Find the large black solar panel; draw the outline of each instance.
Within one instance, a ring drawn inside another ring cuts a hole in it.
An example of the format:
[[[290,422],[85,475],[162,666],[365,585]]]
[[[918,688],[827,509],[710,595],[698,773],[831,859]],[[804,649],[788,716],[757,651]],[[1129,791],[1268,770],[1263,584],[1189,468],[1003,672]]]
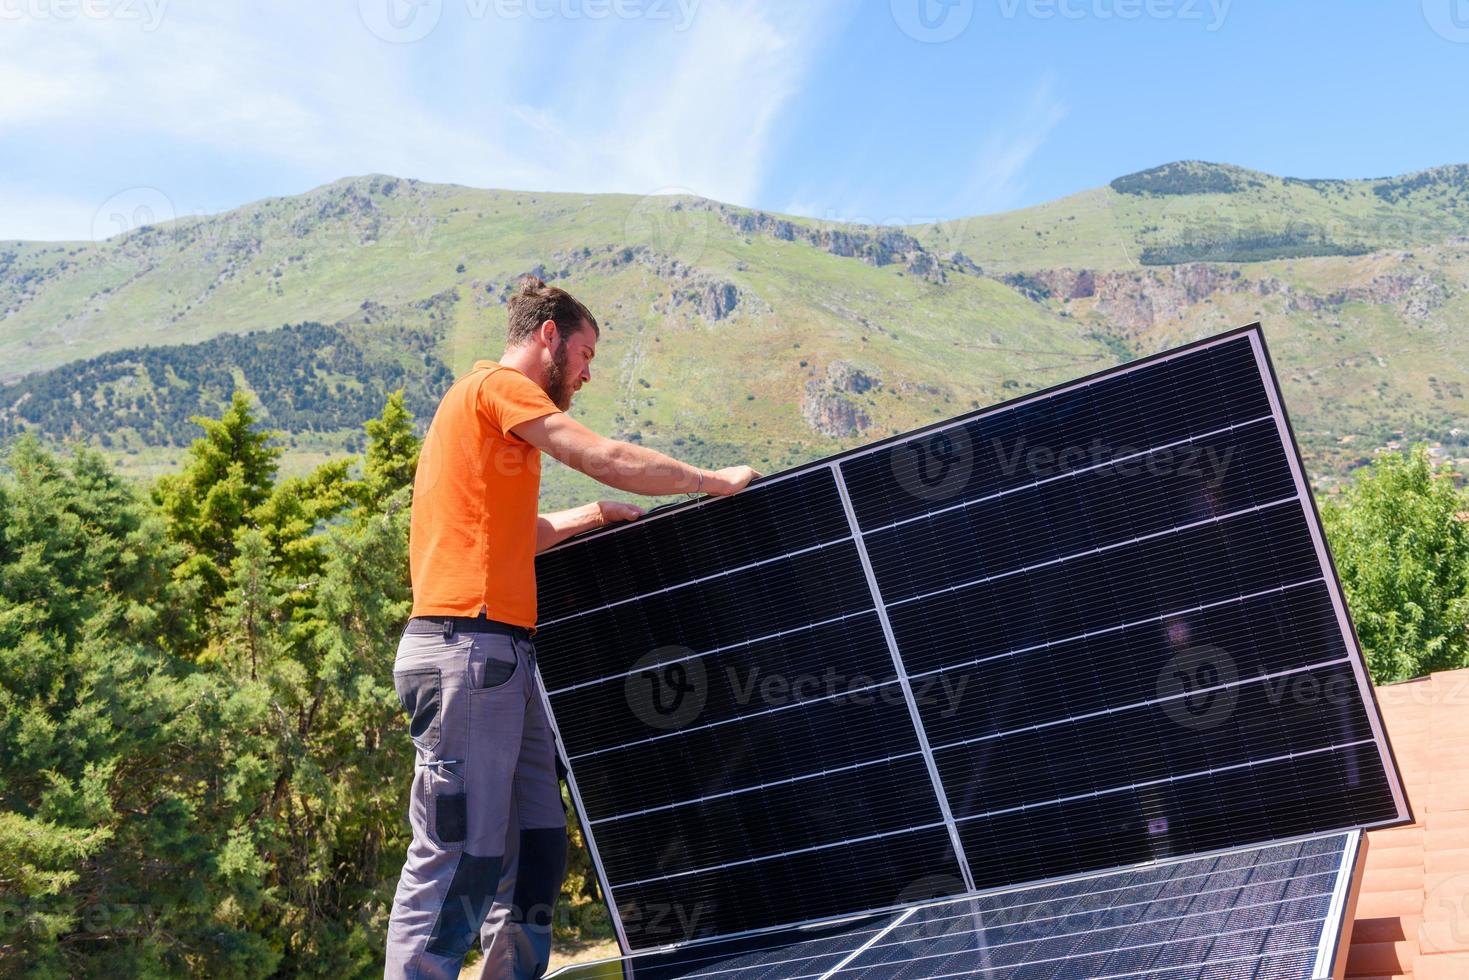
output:
[[[626,950],[887,908],[915,897],[952,894],[1351,827],[1391,824],[1409,816],[1258,329],[1252,327],[760,481],[738,496],[686,504],[570,542],[541,556],[539,661],[574,790]]]
[[[799,980],[870,980],[978,977],[1038,980],[1097,978],[1308,980],[1331,977],[1340,960],[1356,873],[1364,856],[1360,831],[1350,831],[988,892],[911,907],[853,920],[689,944],[683,948],[567,968],[554,975],[565,980]]]

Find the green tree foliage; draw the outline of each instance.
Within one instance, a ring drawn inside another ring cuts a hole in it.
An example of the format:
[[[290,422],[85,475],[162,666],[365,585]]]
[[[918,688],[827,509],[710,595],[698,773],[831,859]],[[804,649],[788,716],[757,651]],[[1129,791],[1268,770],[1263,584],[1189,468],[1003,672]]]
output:
[[[1323,519],[1349,605],[1375,681],[1379,683],[1469,665],[1469,521],[1469,498],[1455,488],[1447,472],[1434,470],[1425,448],[1419,445],[1406,454],[1380,455],[1340,499],[1324,505]]]
[[[365,425],[368,440],[361,500],[365,506],[380,508],[391,495],[405,487],[411,487],[417,465],[420,443],[413,430],[413,418],[406,407],[404,390],[399,389],[390,394],[380,418],[369,420]]]
[[[397,391],[366,428],[366,459],[327,463],[305,477],[275,480],[276,451],[247,400],[238,395],[219,419],[199,419],[204,431],[181,474],[158,481],[149,499],[122,481],[99,454],[86,448],[58,458],[28,436],[14,442],[0,471],[0,975],[261,977],[274,975],[367,976],[379,972],[388,911],[408,841],[405,800],[414,758],[390,679],[396,641],[412,604],[406,556],[411,485],[420,446],[403,395]],[[585,852],[574,852],[563,921],[606,936]]]
[[[243,378],[274,427],[293,433],[337,433],[357,428],[376,415],[388,393],[401,386],[409,409],[427,415],[454,375],[435,353],[438,338],[427,331],[388,328],[385,335],[309,322],[272,330],[219,336],[201,343],[124,349],[73,362],[0,385],[0,432],[25,429],[53,439],[91,435],[105,444],[185,446],[192,415],[216,413]]]
[[[131,976],[210,971],[218,975],[261,975],[276,962],[266,940],[221,913],[247,896],[250,882],[221,868],[217,843],[247,811],[227,793],[249,758],[261,711],[251,692],[168,655],[164,637],[180,625],[175,609],[187,607],[188,587],[170,576],[181,550],[164,536],[164,522],[90,450],[60,461],[27,439],[10,450],[0,488],[4,518],[0,525],[0,903],[0,967],[22,963],[31,976],[61,976],[94,973]]]

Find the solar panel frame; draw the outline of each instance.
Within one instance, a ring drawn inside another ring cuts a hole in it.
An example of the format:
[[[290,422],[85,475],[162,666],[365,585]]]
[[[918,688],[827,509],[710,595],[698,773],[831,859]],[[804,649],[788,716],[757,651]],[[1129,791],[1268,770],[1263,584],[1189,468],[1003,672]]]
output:
[[[1338,976],[1344,967],[1351,941],[1351,927],[1367,858],[1368,842],[1364,832],[1358,831],[1351,835],[1343,849],[1337,885],[1334,892],[1325,930],[1318,946],[1312,977],[1327,978]]]
[[[1396,809],[1396,816],[1360,826],[1385,826],[1412,821],[1412,813],[1385,732],[1354,628],[1347,613],[1340,582],[1322,532],[1319,514],[1301,463],[1299,450],[1279,392],[1279,384],[1258,323],[954,418],[800,466],[760,481],[755,486],[765,488],[780,482],[807,477],[826,468],[833,474],[846,518],[893,663],[943,817],[943,823],[959,861],[965,893],[975,891],[975,880],[964,852],[964,845],[912,687],[908,664],[900,649],[864,538],[875,529],[862,527],[841,470],[844,463],[1004,412],[1083,389],[1097,382],[1248,337],[1269,405],[1269,414],[1283,447],[1295,490],[1318,562],[1329,571],[1324,581],[1376,748]],[[584,534],[558,546],[557,550],[697,509],[720,505],[722,498],[705,498],[657,509],[633,525],[619,525]],[[599,880],[611,908],[614,927],[624,951],[632,950],[596,842],[596,834],[584,821],[584,832]],[[587,814],[572,764],[567,779],[579,814]],[[551,695],[543,693],[561,753],[567,755],[551,706]]]

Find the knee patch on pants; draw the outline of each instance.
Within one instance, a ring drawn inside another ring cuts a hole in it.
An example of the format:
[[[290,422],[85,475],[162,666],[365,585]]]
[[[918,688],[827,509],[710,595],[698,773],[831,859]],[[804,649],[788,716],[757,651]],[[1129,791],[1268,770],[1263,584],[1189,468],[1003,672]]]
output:
[[[498,888],[502,865],[502,857],[484,857],[461,854],[425,950],[430,954],[462,957],[468,952],[491,905]]]
[[[563,827],[538,829],[521,829],[519,838],[518,868],[513,899],[514,921],[547,929],[551,925],[553,905],[559,893],[566,869],[567,834]]]

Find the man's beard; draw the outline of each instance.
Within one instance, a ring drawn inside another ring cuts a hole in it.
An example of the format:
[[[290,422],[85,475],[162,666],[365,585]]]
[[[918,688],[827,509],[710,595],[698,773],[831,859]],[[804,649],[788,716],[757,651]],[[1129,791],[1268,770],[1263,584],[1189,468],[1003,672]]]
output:
[[[549,397],[563,413],[569,410],[574,392],[572,381],[567,375],[566,368],[569,356],[568,343],[563,339],[553,353],[552,361],[546,372],[546,390]]]

